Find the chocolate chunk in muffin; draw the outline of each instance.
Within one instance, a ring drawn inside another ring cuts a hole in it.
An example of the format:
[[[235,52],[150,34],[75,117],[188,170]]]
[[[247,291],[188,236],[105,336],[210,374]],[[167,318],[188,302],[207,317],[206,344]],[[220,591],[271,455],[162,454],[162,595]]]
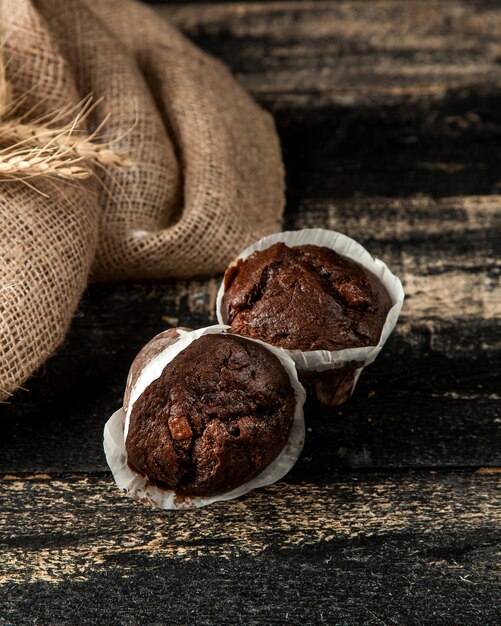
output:
[[[164,369],[161,375],[149,385],[134,403],[131,411],[126,444],[128,463],[133,469],[161,487],[172,490],[181,495],[212,495],[229,491],[255,477],[277,457],[286,443],[293,423],[296,401],[288,374],[276,356],[263,346],[232,334],[207,334],[197,339],[175,357]]]
[[[222,301],[222,314],[224,322],[231,325],[231,331],[241,335],[259,339],[286,349],[307,351],[320,349],[333,351],[347,348],[364,347],[377,344],[388,312],[392,304],[386,289],[375,275],[360,264],[326,247],[311,245],[289,247],[282,243],[277,243],[264,250],[255,252],[229,269],[225,276],[225,291]]]

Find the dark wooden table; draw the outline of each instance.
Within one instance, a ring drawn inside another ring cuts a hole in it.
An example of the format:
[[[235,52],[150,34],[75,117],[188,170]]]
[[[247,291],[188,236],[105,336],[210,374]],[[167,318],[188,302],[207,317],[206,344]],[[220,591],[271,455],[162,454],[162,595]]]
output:
[[[120,403],[129,363],[142,344],[166,326],[180,324],[195,327],[214,322],[214,302],[219,276],[207,280],[91,286],[83,301],[64,346],[0,414],[0,624],[79,624],[458,624],[486,626],[501,623],[497,551],[500,538],[499,487],[501,399],[499,357],[500,348],[501,64],[501,7],[498,2],[349,0],[345,2],[185,3],[159,8],[201,46],[226,61],[255,98],[276,116],[289,180],[285,228],[319,226],[338,229],[358,239],[402,277],[407,295],[402,317],[384,352],[362,377],[355,398],[338,410],[308,412],[307,444],[298,464],[284,481],[234,501],[191,512],[173,513],[151,510],[128,499],[114,487],[102,450],[102,426]]]

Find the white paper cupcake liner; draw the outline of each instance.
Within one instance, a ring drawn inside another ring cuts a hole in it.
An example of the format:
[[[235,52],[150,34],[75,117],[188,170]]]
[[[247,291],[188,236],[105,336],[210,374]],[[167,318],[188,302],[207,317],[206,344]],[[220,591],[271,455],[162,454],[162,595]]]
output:
[[[297,231],[287,231],[265,237],[246,248],[229,266],[227,271],[241,260],[248,258],[253,252],[264,250],[278,242],[282,242],[291,247],[301,246],[307,244],[326,247],[359,263],[374,274],[382,283],[386,289],[393,305],[389,311],[377,345],[360,348],[351,348],[337,351],[317,350],[312,351],[286,350],[294,361],[299,372],[323,372],[328,370],[353,369],[353,379],[352,392],[364,367],[373,362],[383,347],[396,324],[404,301],[404,292],[401,282],[381,260],[373,258],[363,246],[351,238],[339,232],[321,229],[306,229]],[[225,279],[223,279],[216,298],[216,310],[218,322],[223,324],[222,307],[222,299],[225,292]]]
[[[237,498],[252,490],[278,481],[289,472],[299,457],[303,447],[305,435],[303,409],[306,393],[298,378],[294,363],[285,350],[271,346],[258,340],[248,339],[262,345],[277,356],[288,375],[296,397],[296,404],[292,428],[288,439],[283,449],[273,462],[253,479],[226,493],[204,497],[200,496],[178,496],[173,490],[164,490],[153,484],[145,477],[135,472],[128,466],[125,444],[131,410],[135,402],[149,385],[160,376],[166,365],[191,343],[203,335],[225,333],[229,327],[222,325],[215,325],[194,331],[178,330],[179,338],[156,355],[141,369],[141,373],[137,376],[131,371],[128,382],[135,379],[135,383],[129,395],[130,399],[128,408],[123,407],[114,413],[105,425],[104,434],[104,448],[108,464],[118,487],[126,491],[129,496],[161,509],[191,509],[206,506],[214,502]]]

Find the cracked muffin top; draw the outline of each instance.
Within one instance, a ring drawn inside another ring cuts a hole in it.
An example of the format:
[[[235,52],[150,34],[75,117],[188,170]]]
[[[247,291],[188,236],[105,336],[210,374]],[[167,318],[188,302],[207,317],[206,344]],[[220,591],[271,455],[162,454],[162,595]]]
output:
[[[161,375],[148,386],[132,407],[126,443],[127,459],[131,468],[162,488],[174,490],[177,494],[206,496],[230,491],[258,475],[278,456],[287,441],[293,422],[296,402],[289,376],[276,356],[263,346],[232,334],[208,334],[197,339],[175,357],[164,369]]]
[[[326,247],[311,245],[289,247],[282,243],[277,243],[264,250],[256,252],[227,270],[225,277],[225,291],[222,301],[222,320],[231,326],[231,331],[240,335],[256,338],[289,350],[336,350],[377,345],[388,312],[392,304],[386,289],[375,275],[360,264]]]

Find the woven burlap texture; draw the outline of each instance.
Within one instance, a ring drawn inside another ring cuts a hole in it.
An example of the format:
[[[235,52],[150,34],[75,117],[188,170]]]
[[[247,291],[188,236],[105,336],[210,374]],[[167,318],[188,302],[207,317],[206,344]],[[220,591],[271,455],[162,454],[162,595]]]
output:
[[[0,0],[0,14],[6,71],[13,97],[25,94],[22,107],[26,112],[35,106],[38,115],[74,105],[89,94],[101,100],[86,124],[91,133],[109,113],[110,117],[99,138],[133,159],[133,167],[96,168],[94,178],[76,184],[54,179],[37,179],[36,184],[45,196],[18,182],[0,182],[0,400],[10,396],[60,344],[88,280],[104,280],[200,276],[224,271],[227,263],[252,241],[279,229],[284,200],[283,173],[279,145],[272,118],[258,107],[237,84],[222,64],[199,50],[149,8],[129,0]]]

